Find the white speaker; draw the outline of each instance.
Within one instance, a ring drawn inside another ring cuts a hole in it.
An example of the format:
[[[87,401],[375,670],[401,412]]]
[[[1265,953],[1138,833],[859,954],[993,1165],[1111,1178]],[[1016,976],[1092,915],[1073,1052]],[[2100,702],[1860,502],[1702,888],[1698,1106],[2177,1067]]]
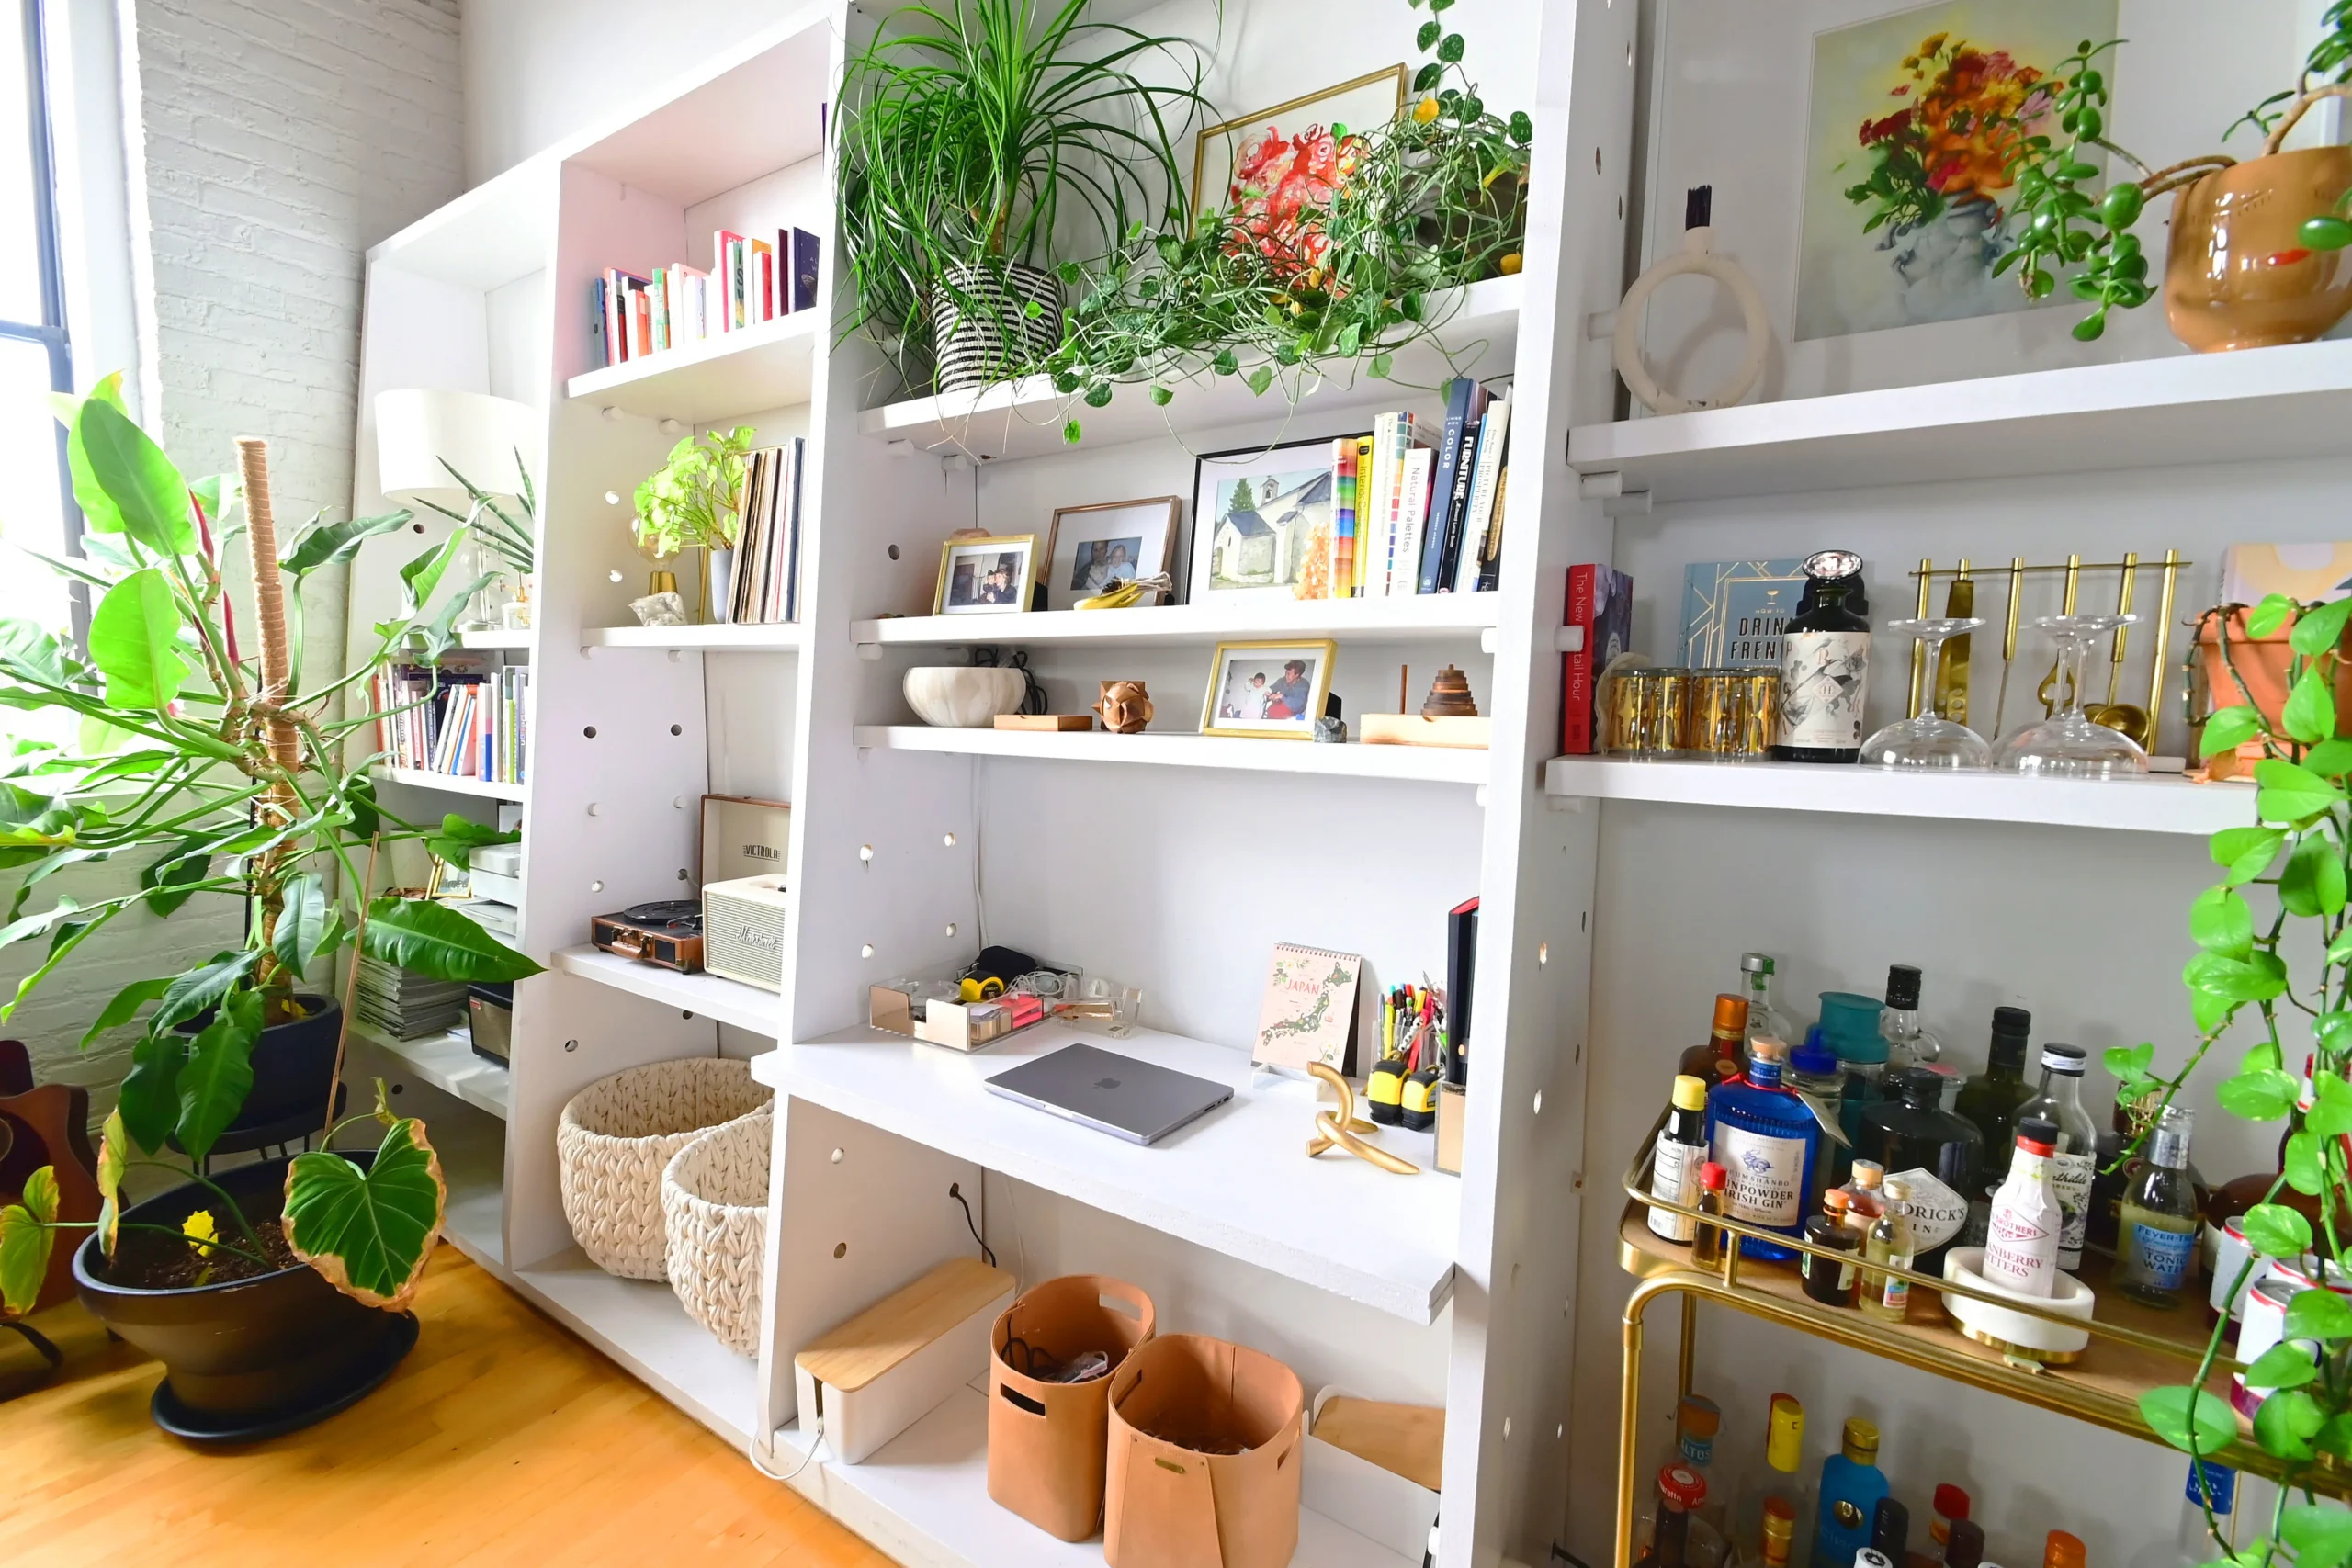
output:
[[[709,973],[780,992],[782,958],[786,938],[786,877],[781,874],[764,874],[709,883],[704,888],[704,968]]]

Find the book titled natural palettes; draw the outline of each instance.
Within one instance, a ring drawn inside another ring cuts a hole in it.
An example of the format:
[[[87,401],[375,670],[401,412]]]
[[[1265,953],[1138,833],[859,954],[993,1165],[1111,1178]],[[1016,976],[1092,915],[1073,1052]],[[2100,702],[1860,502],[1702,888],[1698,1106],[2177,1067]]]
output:
[[[1332,442],[1333,515],[1328,539],[1321,541],[1322,570],[1302,572],[1297,592],[1299,598],[1390,598],[1421,594],[1493,591],[1498,585],[1511,398],[1464,378],[1451,382],[1442,426],[1408,411],[1380,414],[1369,435],[1342,437]]]
[[[678,263],[660,268],[649,276],[606,267],[594,289],[594,310],[591,327],[601,366],[621,364],[741,331],[790,314],[815,310],[818,298],[819,246],[816,235],[794,227],[779,231],[773,241],[720,230],[714,234],[713,265],[708,272]]]

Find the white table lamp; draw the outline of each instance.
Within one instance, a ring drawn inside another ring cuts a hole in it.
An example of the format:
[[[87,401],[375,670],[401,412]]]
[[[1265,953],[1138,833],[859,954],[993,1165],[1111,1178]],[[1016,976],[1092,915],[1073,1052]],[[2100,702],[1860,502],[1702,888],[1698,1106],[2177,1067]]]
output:
[[[470,498],[448,471],[452,467],[485,491],[503,499],[521,495],[516,453],[529,455],[538,444],[538,418],[534,409],[512,400],[477,393],[424,389],[403,389],[379,392],[375,403],[380,492],[403,505],[427,502],[464,514]]]

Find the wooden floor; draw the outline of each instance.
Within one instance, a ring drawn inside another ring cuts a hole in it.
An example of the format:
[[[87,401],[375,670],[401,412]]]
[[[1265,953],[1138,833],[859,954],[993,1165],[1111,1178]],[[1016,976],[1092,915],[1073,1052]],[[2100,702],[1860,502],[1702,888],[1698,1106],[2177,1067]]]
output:
[[[67,1366],[46,1383],[0,1404],[0,1563],[28,1568],[164,1562],[263,1568],[301,1562],[363,1568],[396,1564],[776,1564],[793,1568],[890,1568],[890,1562],[788,1488],[756,1472],[741,1455],[445,1246],[436,1254],[417,1300],[423,1337],[390,1382],[352,1409],[307,1431],[236,1450],[202,1451],[159,1433],[147,1414],[160,1368],[104,1334],[76,1304],[35,1318],[69,1355]],[[24,1386],[39,1363],[15,1335],[0,1334],[0,1399]]]

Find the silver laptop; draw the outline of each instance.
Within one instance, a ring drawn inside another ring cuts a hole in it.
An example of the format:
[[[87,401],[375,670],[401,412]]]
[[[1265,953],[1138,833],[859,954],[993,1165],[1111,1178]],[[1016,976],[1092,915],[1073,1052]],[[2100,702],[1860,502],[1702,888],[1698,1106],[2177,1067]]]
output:
[[[1229,1086],[1085,1044],[1073,1044],[1020,1065],[984,1080],[989,1091],[1133,1143],[1149,1145],[1232,1098],[1234,1091]]]

